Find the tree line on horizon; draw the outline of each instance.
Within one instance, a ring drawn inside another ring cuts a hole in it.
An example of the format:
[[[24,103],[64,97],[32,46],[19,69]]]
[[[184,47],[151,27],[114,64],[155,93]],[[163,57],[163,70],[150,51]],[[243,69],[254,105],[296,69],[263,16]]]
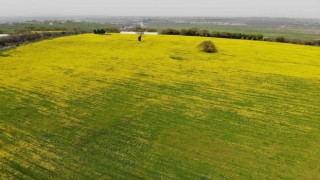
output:
[[[100,34],[113,33],[120,33],[120,28],[116,27],[107,27],[109,28],[95,29],[93,31],[94,34],[98,34],[102,35]],[[128,31],[139,32],[157,32],[157,29],[153,28],[143,28],[136,26],[138,27],[133,27],[135,28],[128,29]]]
[[[85,32],[74,29],[73,31],[69,31],[65,32],[65,31],[60,32],[56,32],[50,33],[52,32],[31,33],[30,32],[22,34],[7,36],[9,37],[4,37],[0,38],[0,48],[8,47],[13,46],[18,46],[22,44],[27,43],[33,42],[45,39],[47,39],[59,37],[72,35],[81,34],[85,33]]]
[[[237,39],[253,40],[262,41],[278,42],[283,43],[299,44],[306,45],[316,46],[320,46],[320,40],[306,40],[288,39],[284,37],[279,37],[273,38],[275,39],[265,37],[261,34],[248,34],[240,33],[220,32],[209,32],[208,30],[195,28],[176,30],[178,29],[166,28],[168,29],[164,29],[159,33],[167,35],[176,35],[191,36],[212,37],[220,38]]]
[[[209,32],[208,30],[195,28],[185,29],[178,30],[169,28],[167,29],[163,29],[161,32],[161,34],[172,35],[178,35],[193,36],[212,37],[228,38],[233,39],[238,39],[257,40],[263,40],[264,36],[261,34],[247,34],[239,33],[221,32]]]

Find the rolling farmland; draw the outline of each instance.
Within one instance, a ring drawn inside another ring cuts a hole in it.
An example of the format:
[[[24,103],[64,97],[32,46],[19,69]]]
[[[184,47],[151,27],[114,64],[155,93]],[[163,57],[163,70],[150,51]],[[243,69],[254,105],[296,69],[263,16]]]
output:
[[[250,178],[316,179],[320,179],[320,48],[288,44],[254,41],[175,36],[143,36],[143,41],[138,44],[136,35],[123,35],[115,34],[108,36],[86,34],[43,41],[26,45],[0,53],[0,179],[13,178],[36,179],[200,179],[214,179],[218,178],[239,179]],[[196,46],[206,40],[212,40],[218,48],[218,53],[210,54],[199,51]]]

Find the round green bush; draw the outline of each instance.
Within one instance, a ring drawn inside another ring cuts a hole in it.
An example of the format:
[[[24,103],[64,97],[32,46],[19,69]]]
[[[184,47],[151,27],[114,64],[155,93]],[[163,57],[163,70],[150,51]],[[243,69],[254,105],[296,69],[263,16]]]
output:
[[[205,41],[198,45],[198,46],[200,49],[201,50],[208,53],[215,53],[217,52],[217,48],[216,47],[212,41]]]

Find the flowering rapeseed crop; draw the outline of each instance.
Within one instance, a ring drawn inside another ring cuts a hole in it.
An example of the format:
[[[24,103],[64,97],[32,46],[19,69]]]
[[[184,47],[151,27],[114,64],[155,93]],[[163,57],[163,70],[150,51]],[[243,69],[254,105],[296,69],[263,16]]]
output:
[[[109,36],[91,35],[82,35],[43,41],[23,46],[4,52],[4,56],[0,56],[0,179],[11,178],[71,179],[124,178],[162,178],[166,179],[175,178],[189,179],[208,178],[319,178],[320,146],[320,97],[320,48],[297,45],[264,42],[176,36],[145,36],[139,44],[135,35],[114,35]],[[214,41],[219,53],[211,54],[201,52],[196,46],[206,40]]]

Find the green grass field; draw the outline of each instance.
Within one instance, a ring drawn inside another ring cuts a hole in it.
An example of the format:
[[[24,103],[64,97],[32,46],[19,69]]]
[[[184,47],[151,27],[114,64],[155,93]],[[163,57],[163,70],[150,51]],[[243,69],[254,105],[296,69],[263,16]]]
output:
[[[0,32],[9,33],[16,33],[20,31],[26,30],[35,31],[71,31],[75,29],[79,29],[91,32],[95,29],[102,28],[111,27],[111,25],[107,24],[102,24],[87,22],[67,22],[63,23],[59,22],[55,22],[51,25],[47,22],[25,22],[21,23],[5,24],[0,24]]]
[[[212,32],[228,32],[232,33],[255,34],[262,34],[266,37],[268,37],[272,39],[274,39],[278,37],[284,37],[288,39],[303,40],[319,40],[320,38],[320,33],[319,28],[313,27],[289,27],[285,28],[275,27],[270,27],[248,26],[234,26],[212,25],[194,25],[196,24],[188,25],[184,25],[170,24],[168,25],[152,25],[152,27],[157,29],[160,31],[167,28],[182,29],[196,28],[209,30],[207,31]]]
[[[144,36],[142,42],[138,43],[137,36],[116,34],[109,36],[103,36],[86,34],[43,41],[26,45],[1,53],[0,58],[0,179],[196,179],[320,179],[320,48],[298,45],[253,41],[175,36]],[[208,39],[214,42],[219,52],[215,54],[207,54],[197,49],[197,45]]]

